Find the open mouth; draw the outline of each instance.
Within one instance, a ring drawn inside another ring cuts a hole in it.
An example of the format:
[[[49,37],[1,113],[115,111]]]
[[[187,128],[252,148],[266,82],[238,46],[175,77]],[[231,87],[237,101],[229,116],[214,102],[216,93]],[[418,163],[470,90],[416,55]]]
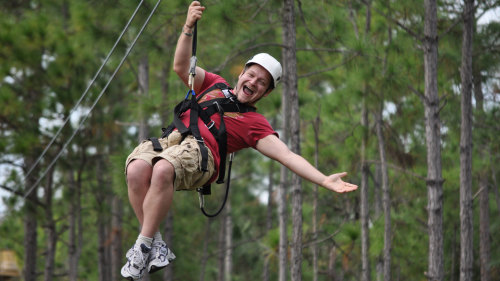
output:
[[[255,92],[246,86],[243,87],[243,92],[247,95],[253,95],[254,93]]]

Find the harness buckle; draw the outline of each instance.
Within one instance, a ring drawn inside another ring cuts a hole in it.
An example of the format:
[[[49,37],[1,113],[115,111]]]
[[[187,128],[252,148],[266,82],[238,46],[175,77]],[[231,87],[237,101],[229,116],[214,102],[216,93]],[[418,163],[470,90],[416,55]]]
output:
[[[218,112],[225,112],[223,110],[217,101],[214,101],[214,103],[217,107]]]
[[[211,121],[209,125],[206,125],[209,130],[215,125],[215,122],[211,119],[210,118]]]
[[[231,98],[233,96],[229,90],[230,89],[222,89],[222,91],[225,97],[227,98]]]

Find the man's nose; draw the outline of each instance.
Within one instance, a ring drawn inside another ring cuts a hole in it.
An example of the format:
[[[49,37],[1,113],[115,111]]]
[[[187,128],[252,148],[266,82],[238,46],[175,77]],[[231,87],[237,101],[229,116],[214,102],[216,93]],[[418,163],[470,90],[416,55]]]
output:
[[[257,77],[256,79],[255,77],[251,79],[250,82],[252,86],[255,86],[257,83]]]

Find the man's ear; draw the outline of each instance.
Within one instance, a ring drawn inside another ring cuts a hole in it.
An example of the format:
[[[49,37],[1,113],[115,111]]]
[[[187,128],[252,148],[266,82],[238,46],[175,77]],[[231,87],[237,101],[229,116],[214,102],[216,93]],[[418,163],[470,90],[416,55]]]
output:
[[[267,90],[267,91],[263,96],[265,97],[271,93],[274,89],[275,88],[271,88]]]

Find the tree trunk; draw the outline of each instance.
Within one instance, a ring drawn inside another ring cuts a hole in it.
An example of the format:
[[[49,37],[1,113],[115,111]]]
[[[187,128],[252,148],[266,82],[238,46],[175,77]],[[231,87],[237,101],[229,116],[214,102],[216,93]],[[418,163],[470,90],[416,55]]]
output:
[[[471,281],[473,274],[473,232],[472,177],[472,99],[472,44],[474,21],[474,0],[465,0],[464,15],[464,26],[462,48],[461,85],[462,92],[461,99],[461,113],[462,117],[461,126],[460,151],[460,201],[461,241],[460,270],[460,281]]]
[[[361,281],[370,281],[370,272],[371,274],[369,259],[369,227],[368,229],[369,220],[368,187],[369,168],[366,155],[366,149],[368,138],[368,115],[366,107],[366,98],[363,98],[361,118],[361,124],[364,131],[361,146],[361,174],[360,197],[360,210],[361,232],[361,261],[362,265],[361,272]]]
[[[114,195],[112,199],[112,207],[111,228],[112,226],[111,237],[111,280],[116,281],[121,280],[120,267],[121,269],[123,256],[122,249],[122,233],[123,211],[123,203],[118,196]]]
[[[383,258],[382,256],[378,256],[376,260],[376,280],[379,281],[383,280]]]
[[[97,228],[98,246],[97,255],[98,267],[99,281],[106,281],[111,279],[110,268],[110,261],[108,257],[108,245],[107,241],[108,233],[108,222],[106,214],[110,213],[105,209],[108,205],[108,197],[102,187],[107,186],[106,182],[104,178],[107,173],[107,169],[104,167],[106,166],[99,155],[97,160],[96,158],[96,167],[95,171],[97,175],[97,185],[99,188],[94,192],[97,205],[98,212],[103,215],[97,216]]]
[[[69,205],[69,216],[68,247],[68,279],[71,281],[77,281],[78,277],[78,263],[81,251],[80,249],[82,240],[78,239],[82,237],[81,220],[81,196],[80,187],[74,177],[74,173],[75,171],[71,169],[67,172],[68,180],[69,196],[70,200]]]
[[[489,203],[490,199],[489,191],[488,172],[478,172],[479,182],[479,238],[480,272],[480,281],[489,281],[490,279],[491,246],[490,237],[490,224]],[[482,90],[481,73],[474,68],[474,61],[473,64],[473,83],[474,95],[476,103],[476,110],[478,117],[478,123],[482,123],[484,116],[484,96]],[[478,146],[479,154],[481,159],[488,159],[489,154],[487,148],[489,144],[479,143]],[[500,212],[500,202],[497,197],[497,204]],[[484,167],[492,166],[491,163]]]
[[[452,281],[458,280],[458,275],[456,271],[457,265],[457,257],[460,255],[456,254],[459,252],[459,246],[457,242],[457,237],[458,229],[459,227],[457,223],[454,223],[451,241],[451,256],[450,260],[451,260],[450,272],[450,276],[449,280]]]
[[[498,189],[499,189],[499,185],[497,184],[496,175],[494,167],[493,161],[495,161],[495,157],[492,157],[494,156],[490,154],[490,160],[491,174],[493,185],[491,185],[495,188],[493,188],[493,192],[494,192],[497,205],[497,209],[500,216],[500,197]]]
[[[294,4],[293,0],[284,0],[283,25],[283,42],[286,46],[283,50],[283,56],[282,60],[284,68],[283,83],[283,90],[290,95],[291,113],[290,124],[291,150],[300,155],[300,118],[298,100],[296,62],[296,50],[295,25]],[[302,193],[301,178],[297,175],[293,173],[292,178],[292,224],[293,222],[292,235],[291,264],[291,281],[300,281],[302,276]]]
[[[272,205],[273,197],[274,175],[274,165],[275,167],[274,161],[271,161],[270,164],[268,176],[268,196],[267,200],[266,223],[266,233],[269,233],[273,226],[273,203]],[[264,256],[264,262],[262,278],[263,281],[270,281],[270,276],[269,267],[270,259],[268,256]]]
[[[424,0],[425,9],[424,42],[425,95],[424,102],[427,154],[427,167],[428,215],[429,248],[428,255],[428,270],[426,274],[428,279],[432,281],[442,281],[444,276],[443,245],[443,201],[441,153],[441,138],[439,112],[439,103],[437,77],[438,49],[437,20],[437,0]]]
[[[37,252],[37,232],[38,224],[37,217],[38,187],[35,187],[27,196],[25,201],[24,230],[24,260],[23,275],[25,281],[36,281],[36,266],[38,253]],[[26,180],[24,188],[25,192],[31,189],[36,180],[34,176],[30,176]],[[32,167],[35,160],[29,157],[24,158],[25,167]],[[32,175],[38,175],[37,171],[33,169]]]
[[[229,196],[225,207],[225,211],[227,214],[225,221],[225,244],[224,273],[225,281],[230,281],[232,278],[232,250],[233,246],[232,235],[232,230],[233,226],[231,212],[231,205],[230,198]]]
[[[44,187],[44,202],[45,206],[44,210],[45,218],[45,224],[44,226],[46,234],[45,264],[44,265],[44,280],[49,281],[53,280],[55,264],[55,258],[57,242],[57,232],[56,223],[54,217],[52,205],[53,193],[53,178],[54,166],[49,171],[46,177],[46,183]]]
[[[318,210],[318,185],[314,185],[313,190],[313,207],[312,230],[312,239],[313,243],[311,248],[313,259],[313,281],[318,281],[318,247],[316,241],[318,238],[318,228],[317,224]],[[319,138],[320,126],[321,118],[320,120],[321,105],[318,105],[318,114],[313,124],[315,145],[314,160],[315,167],[318,168],[319,164]]]
[[[288,242],[287,225],[287,208],[287,195],[289,182],[288,179],[288,169],[282,165],[280,168],[280,183],[278,193],[279,193],[278,200],[278,219],[280,236],[279,245],[279,272],[278,281],[287,281]],[[290,128],[288,125],[290,122],[290,93],[287,87],[287,76],[283,75],[282,110],[282,123],[283,131],[280,137],[283,142],[287,144],[289,143]],[[285,63],[286,49],[282,49],[282,58],[283,64]],[[285,41],[285,36],[283,33],[283,41]],[[286,69],[284,68],[284,74],[286,73]]]
[[[208,259],[208,246],[211,235],[210,227],[213,221],[212,219],[207,219],[206,221],[204,234],[205,233],[207,238],[203,240],[203,250],[201,263],[200,270],[200,276],[199,281],[204,281],[205,279],[205,272],[206,266]],[[171,280],[169,279],[164,279],[167,280]]]
[[[388,178],[388,169],[387,165],[385,145],[385,141],[382,128],[383,123],[382,116],[383,106],[382,102],[377,112],[376,121],[376,127],[379,149],[380,160],[381,166],[382,184],[383,202],[384,224],[384,239],[383,262],[383,272],[385,281],[391,281],[391,257],[392,241],[391,218],[391,204],[389,187]]]
[[[226,245],[225,241],[226,235],[225,236],[226,226],[226,219],[228,214],[224,210],[221,214],[219,230],[218,245],[218,262],[217,260],[218,268],[217,281],[225,281],[224,276],[225,278],[225,258],[226,248],[225,250]]]
[[[329,251],[328,270],[328,280],[331,281],[339,281],[339,278],[337,278],[335,268],[337,253],[336,247],[334,244]]]
[[[278,281],[287,281],[287,271],[288,249],[287,221],[287,203],[288,177],[288,172],[287,167],[281,166],[280,171],[280,183],[278,193],[279,193],[278,204],[278,209],[279,235],[280,236],[279,243],[279,274]],[[286,129],[283,132],[283,141],[286,141]],[[282,115],[286,115],[285,107],[283,108],[284,114]],[[285,120],[283,124],[286,124]],[[284,96],[283,94],[283,99],[285,99]]]
[[[36,281],[36,263],[38,254],[37,253],[37,227],[38,227],[36,215],[36,204],[31,201],[33,200],[37,200],[36,193],[36,189],[28,195],[25,208],[26,208],[24,223],[24,265],[23,272],[24,280],[29,281]]]

